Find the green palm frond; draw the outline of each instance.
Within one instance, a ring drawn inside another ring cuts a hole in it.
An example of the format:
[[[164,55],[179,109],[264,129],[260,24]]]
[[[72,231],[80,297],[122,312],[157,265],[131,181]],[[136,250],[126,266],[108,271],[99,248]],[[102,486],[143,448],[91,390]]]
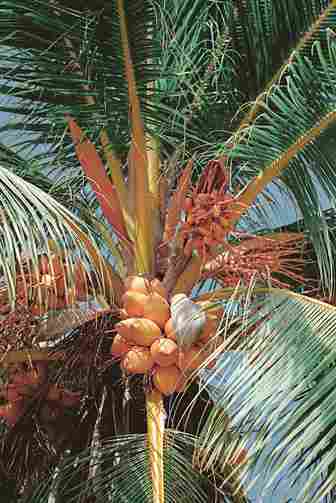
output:
[[[79,486],[72,487],[72,481],[76,474],[84,469],[90,462],[90,452],[83,452],[79,458],[65,460],[59,477],[63,479],[60,485],[62,491],[59,495],[63,501],[79,501],[80,497],[94,495],[97,502],[103,502],[111,498],[121,502],[150,502],[152,497],[152,489],[149,477],[148,457],[145,436],[140,434],[119,436],[103,442],[98,458],[96,459],[95,476],[88,482]],[[194,447],[197,441],[192,435],[167,429],[165,440],[166,447],[164,460],[165,472],[166,502],[180,501],[184,503],[202,503],[215,501],[215,488],[212,496],[207,495],[208,484],[203,476],[193,469],[192,458]],[[49,493],[53,480],[49,478],[34,494],[29,496],[29,502],[36,503],[44,501]],[[222,492],[226,497],[225,501],[232,502],[239,501],[225,494],[225,488]]]
[[[261,106],[263,113],[259,115],[254,124],[240,131],[238,142],[228,153],[235,166],[234,171],[239,179],[247,181],[253,177],[264,177],[269,182],[275,177],[280,177],[283,184],[287,187],[302,215],[319,258],[322,277],[326,285],[332,290],[333,286],[332,252],[327,227],[323,218],[321,200],[323,196],[331,202],[335,199],[336,188],[332,158],[324,151],[319,148],[319,139],[329,127],[333,126],[336,119],[336,96],[334,92],[335,68],[335,45],[330,36],[328,50],[324,51],[319,44],[314,50],[316,60],[313,65],[312,60],[298,58],[288,71],[287,84],[283,86],[279,84],[274,86]],[[259,184],[259,179],[255,178],[255,186]],[[253,182],[250,190],[253,195]]]
[[[308,471],[309,477],[302,486],[298,501],[318,501],[329,493],[333,486],[335,449],[334,444],[334,430],[335,416],[332,397],[336,379],[335,368],[336,354],[334,349],[333,336],[336,320],[336,307],[286,290],[271,290],[257,294],[257,289],[245,322],[227,337],[226,347],[249,359],[250,364],[243,365],[242,361],[233,374],[229,359],[224,355],[216,370],[204,380],[213,396],[232,415],[231,424],[233,430],[244,431],[238,443],[240,449],[249,445],[251,458],[249,466],[253,477],[258,477],[258,469],[253,470],[253,465],[270,442],[275,442],[267,465],[268,487],[286,468],[288,476],[299,479]],[[218,456],[215,460],[225,460],[228,455],[223,455],[233,444],[227,441],[227,422],[218,416],[210,429],[211,416],[203,430],[204,446],[209,458],[214,451],[212,446],[216,445]],[[320,474],[326,474],[322,482]],[[226,382],[231,372],[230,383]]]

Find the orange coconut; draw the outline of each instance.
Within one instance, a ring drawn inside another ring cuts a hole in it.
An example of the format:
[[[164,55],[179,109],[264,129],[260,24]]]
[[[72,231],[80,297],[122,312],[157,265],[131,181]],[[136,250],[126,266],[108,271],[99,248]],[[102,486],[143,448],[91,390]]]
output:
[[[150,285],[150,281],[147,279],[141,276],[132,275],[132,276],[127,277],[124,282],[125,290],[128,291],[133,291],[145,294],[146,295],[150,293],[151,292]]]
[[[144,304],[144,310],[143,315],[144,317],[153,321],[161,328],[163,329],[166,323],[170,317],[170,308],[168,302],[160,295],[155,292],[148,296],[146,301]]]
[[[166,337],[176,342],[177,340],[177,338],[175,332],[173,328],[172,320],[173,319],[169,318],[164,327],[164,330]]]
[[[133,317],[140,317],[144,316],[144,307],[148,300],[148,296],[142,293],[136,291],[128,290],[122,297],[123,308],[127,311],[128,316]]]
[[[139,346],[133,346],[123,357],[121,363],[122,368],[128,373],[133,374],[144,374],[149,373],[154,365],[154,361],[148,348],[143,347]]]
[[[160,338],[155,341],[151,346],[150,350],[153,358],[156,363],[163,367],[167,367],[177,363],[178,355],[178,347],[176,343],[172,340],[167,338]]]
[[[166,290],[161,281],[156,278],[151,281],[141,276],[137,276],[133,275],[126,278],[124,283],[126,291],[136,291],[148,295],[155,292],[162,296],[162,297],[166,298],[168,294]]]
[[[117,332],[127,340],[141,346],[151,346],[155,340],[161,337],[161,331],[158,325],[152,321],[148,319],[144,318],[128,318],[127,320],[123,320],[115,325]]]
[[[158,367],[155,372],[153,376],[153,383],[157,390],[158,390],[165,395],[169,395],[178,390],[179,384],[182,382],[183,378],[181,371],[174,365],[166,367]]]
[[[208,356],[204,350],[199,346],[193,345],[187,350],[180,350],[178,360],[178,366],[181,370],[185,372],[192,371],[197,369],[201,366]]]
[[[111,351],[112,355],[117,356],[121,356],[127,353],[131,347],[131,346],[127,341],[125,338],[118,334],[116,334],[113,340],[111,347]]]

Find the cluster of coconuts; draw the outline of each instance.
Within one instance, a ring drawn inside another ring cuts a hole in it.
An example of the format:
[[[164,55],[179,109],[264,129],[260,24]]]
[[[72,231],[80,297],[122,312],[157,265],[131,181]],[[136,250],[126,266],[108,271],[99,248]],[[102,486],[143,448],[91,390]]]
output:
[[[115,327],[116,331],[111,348],[112,357],[121,358],[121,368],[127,374],[146,374],[151,376],[153,386],[159,391],[167,396],[175,392],[182,392],[186,385],[189,374],[199,368],[209,357],[214,348],[210,341],[216,331],[218,322],[216,318],[209,316],[197,343],[187,349],[179,347],[171,316],[170,304],[165,288],[158,279],[148,280],[140,276],[130,276],[125,281],[125,292],[122,298],[123,306],[120,312],[122,320]],[[216,347],[222,342],[220,338],[216,338]],[[171,302],[175,301],[173,296]]]
[[[66,281],[66,270],[68,266],[65,260],[55,254],[49,258],[47,255],[40,255],[38,261],[38,273],[31,271],[17,276],[16,281],[16,297],[18,304],[29,304],[29,309],[33,316],[41,316],[50,310],[64,309],[69,304],[87,297],[87,285],[88,283],[87,274],[84,266],[80,260],[75,263],[73,269],[73,288],[67,288]],[[2,298],[0,309],[0,314],[4,315],[9,313],[11,309],[8,299],[4,303]],[[28,300],[28,289],[32,295]]]
[[[17,422],[24,411],[25,407],[29,401],[39,390],[42,384],[45,383],[47,374],[47,362],[37,362],[28,369],[25,365],[15,366],[8,369],[8,383],[0,389],[0,398],[7,403],[0,406],[0,417],[4,419],[9,426],[14,426]],[[78,406],[81,399],[81,393],[71,391],[55,385],[51,385],[46,396],[44,405],[41,410],[43,415],[42,419],[48,422],[58,415],[61,410],[65,408]]]

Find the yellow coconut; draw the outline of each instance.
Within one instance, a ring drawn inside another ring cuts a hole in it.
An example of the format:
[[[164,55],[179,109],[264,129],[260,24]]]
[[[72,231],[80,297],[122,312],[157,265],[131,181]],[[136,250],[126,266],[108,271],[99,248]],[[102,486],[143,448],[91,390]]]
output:
[[[183,376],[181,372],[175,365],[173,365],[166,367],[158,367],[155,372],[153,376],[153,383],[157,390],[158,390],[165,395],[169,395],[176,391],[178,391],[180,383],[183,381]]]
[[[142,293],[136,291],[128,290],[122,297],[123,308],[127,311],[128,316],[133,317],[140,317],[144,316],[144,307],[148,300],[148,296]]]
[[[173,328],[172,321],[171,317],[166,323],[164,327],[164,330],[166,337],[176,342],[177,340],[175,332]]]
[[[156,278],[152,280],[148,280],[148,279],[141,276],[132,275],[126,278],[124,282],[125,287],[126,291],[136,291],[143,294],[148,295],[155,292],[162,296],[162,297],[167,298],[168,293],[161,281]]]
[[[202,347],[196,345],[192,345],[188,350],[180,350],[178,360],[178,367],[184,372],[193,371],[197,369],[201,366],[208,356]]]
[[[167,367],[177,363],[178,355],[178,347],[176,343],[172,340],[167,338],[160,338],[155,341],[151,346],[150,350],[152,355],[155,362],[156,363],[163,367]]]
[[[155,292],[148,296],[146,301],[144,304],[144,310],[143,315],[144,317],[153,321],[161,328],[163,329],[166,323],[170,317],[170,310],[168,302],[160,295]]]
[[[116,334],[113,340],[111,347],[111,352],[113,356],[117,356],[118,357],[123,355],[127,353],[131,347],[131,346],[127,341],[125,338],[118,334]]]
[[[151,346],[155,340],[161,337],[161,331],[159,327],[152,321],[145,318],[129,318],[126,320],[124,320],[115,325],[117,332],[121,335],[128,341],[141,346]]]
[[[122,357],[121,364],[122,368],[129,374],[144,374],[149,373],[154,365],[154,361],[148,348],[143,347],[139,346],[134,346]]]
[[[150,281],[147,279],[141,276],[132,275],[132,276],[127,277],[124,282],[125,290],[128,291],[134,291],[148,295],[151,291],[150,286]]]

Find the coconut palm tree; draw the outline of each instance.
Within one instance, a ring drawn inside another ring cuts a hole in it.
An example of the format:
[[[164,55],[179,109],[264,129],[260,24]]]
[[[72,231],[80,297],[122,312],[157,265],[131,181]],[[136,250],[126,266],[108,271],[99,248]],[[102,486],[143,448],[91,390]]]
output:
[[[283,476],[300,482],[299,502],[333,499],[336,459],[333,397],[336,379],[333,334],[335,325],[333,212],[336,190],[333,158],[336,115],[336,48],[333,27],[336,14],[335,0],[259,1],[101,0],[71,3],[66,0],[0,0],[2,136],[0,178],[0,299],[2,428],[0,475],[7,501],[54,502],[247,502],[250,486],[266,469],[268,485]],[[292,210],[300,224],[280,228]]]

